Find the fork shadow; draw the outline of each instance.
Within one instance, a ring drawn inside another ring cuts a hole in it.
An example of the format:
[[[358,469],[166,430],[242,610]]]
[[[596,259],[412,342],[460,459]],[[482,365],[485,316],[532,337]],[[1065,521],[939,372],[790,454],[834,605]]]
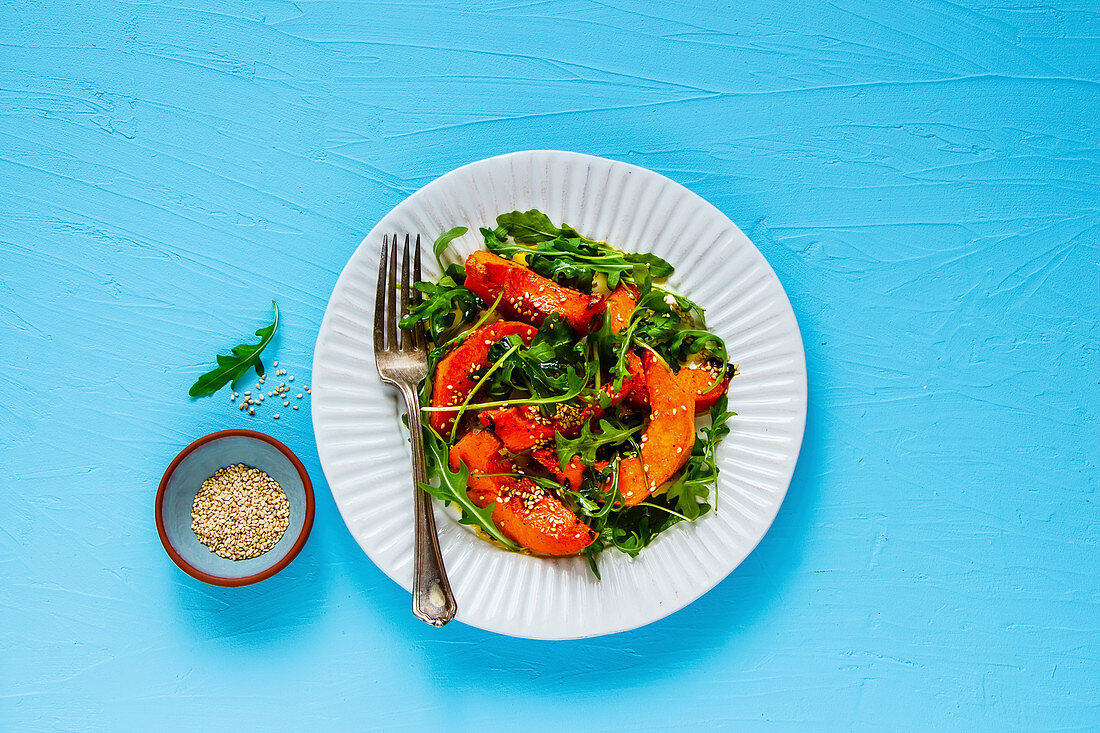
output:
[[[524,695],[545,695],[590,691],[593,687],[625,689],[674,676],[682,669],[696,668],[699,661],[721,653],[746,630],[760,621],[779,600],[804,556],[804,539],[818,505],[817,488],[822,466],[820,422],[812,410],[808,415],[804,445],[787,495],[772,527],[752,553],[723,582],[688,607],[643,628],[599,638],[551,642],[508,637],[456,623],[437,631],[407,623],[408,594],[389,583],[394,592],[374,599],[388,608],[379,609],[378,621],[398,638],[403,638],[420,658],[420,666],[435,680],[445,680],[452,690],[507,690],[522,687]],[[372,565],[369,572],[380,574]]]

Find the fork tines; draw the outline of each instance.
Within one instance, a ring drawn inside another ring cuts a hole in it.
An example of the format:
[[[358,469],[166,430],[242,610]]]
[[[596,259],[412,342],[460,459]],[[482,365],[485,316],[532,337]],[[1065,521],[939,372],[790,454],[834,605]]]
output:
[[[406,233],[401,268],[400,298],[398,297],[397,276],[397,233],[390,240],[389,235],[384,235],[380,258],[375,310],[374,335],[374,346],[376,351],[416,350],[423,348],[425,339],[420,327],[409,330],[401,330],[398,326],[399,319],[404,316],[419,302],[420,294],[411,285],[421,279],[420,235],[416,236],[412,266],[412,278],[410,282],[410,253],[411,235]]]

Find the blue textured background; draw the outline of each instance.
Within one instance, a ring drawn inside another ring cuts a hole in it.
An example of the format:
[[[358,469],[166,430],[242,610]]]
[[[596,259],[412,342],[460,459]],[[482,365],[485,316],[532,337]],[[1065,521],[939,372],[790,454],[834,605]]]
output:
[[[836,0],[830,4],[566,1],[177,2],[0,2],[0,729],[257,729],[491,729],[676,730],[683,725],[953,729],[1094,729],[1100,722],[1100,583],[1097,448],[1100,297],[1100,5],[1079,0],[973,2]],[[727,212],[765,253],[789,292],[804,335],[810,378],[810,414],[800,465],[777,522],[754,554],[725,582],[690,608],[645,629],[586,642],[547,644],[498,637],[456,624],[436,632],[411,619],[408,598],[362,555],[340,520],[319,468],[307,414],[248,420],[222,396],[189,403],[185,390],[216,353],[264,322],[274,296],[285,312],[275,356],[304,380],[325,302],[341,267],[368,228],[408,193],[455,166],[494,154],[532,147],[578,150],[647,166],[680,181]],[[196,435],[236,425],[266,429],[301,454],[319,489],[316,528],[301,557],[279,577],[246,589],[209,588],[180,573],[159,547],[151,510],[157,479],[172,456]]]

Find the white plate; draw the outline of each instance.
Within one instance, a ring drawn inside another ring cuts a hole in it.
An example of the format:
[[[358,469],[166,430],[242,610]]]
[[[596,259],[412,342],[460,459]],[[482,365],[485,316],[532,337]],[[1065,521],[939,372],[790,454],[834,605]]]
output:
[[[748,555],[770,527],[788,487],[803,437],[806,405],[805,357],[798,327],[785,292],[768,263],[737,226],[705,200],[664,176],[633,165],[570,152],[526,151],[478,161],[448,173],[410,196],[382,219],[353,254],[337,282],[319,332],[313,363],[312,415],[319,456],[330,488],[349,530],[376,565],[406,590],[412,589],[413,517],[410,453],[395,394],[379,382],[374,364],[371,334],[379,250],[384,232],[421,233],[426,248],[425,275],[434,279],[440,274],[429,247],[435,235],[459,224],[471,228],[451,249],[463,257],[483,245],[478,226],[493,226],[498,213],[538,208],[556,223],[567,222],[583,233],[630,251],[648,251],[664,257],[677,268],[668,285],[706,307],[708,326],[726,340],[731,359],[741,365],[729,394],[730,409],[738,413],[717,455],[721,473],[717,514],[670,528],[634,560],[614,550],[600,555],[602,582],[595,580],[582,558],[543,559],[505,552],[477,538],[437,503],[436,512],[443,555],[457,600],[459,621],[498,633],[540,639],[584,638],[637,628],[679,610],[716,585]]]

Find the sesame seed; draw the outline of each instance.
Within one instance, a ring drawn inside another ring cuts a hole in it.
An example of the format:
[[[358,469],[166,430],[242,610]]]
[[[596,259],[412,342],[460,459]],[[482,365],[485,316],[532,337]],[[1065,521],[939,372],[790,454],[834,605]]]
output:
[[[295,377],[293,375],[289,375],[291,376],[288,376],[288,381],[294,381]]]
[[[284,401],[283,404],[284,407],[289,406],[289,401]]]

